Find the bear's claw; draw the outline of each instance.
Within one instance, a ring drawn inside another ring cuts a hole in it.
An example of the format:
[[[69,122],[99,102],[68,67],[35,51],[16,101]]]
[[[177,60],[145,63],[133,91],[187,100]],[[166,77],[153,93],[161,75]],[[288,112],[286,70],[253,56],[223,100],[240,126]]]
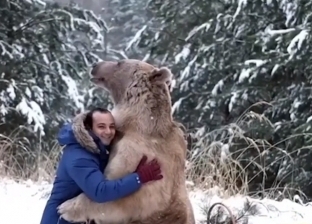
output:
[[[57,209],[59,214],[60,214],[60,218],[64,219],[70,222],[85,222],[86,220],[80,215],[84,214],[79,210],[77,205],[76,205],[75,201],[69,200],[61,204]]]

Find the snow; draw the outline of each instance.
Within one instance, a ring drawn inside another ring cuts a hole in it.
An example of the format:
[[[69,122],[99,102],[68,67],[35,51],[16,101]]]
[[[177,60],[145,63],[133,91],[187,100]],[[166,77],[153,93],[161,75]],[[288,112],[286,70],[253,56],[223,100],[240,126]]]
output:
[[[23,96],[20,102],[16,107],[16,110],[21,112],[21,113],[27,117],[27,122],[28,124],[32,124],[34,122],[34,130],[36,133],[39,129],[41,135],[43,136],[45,135],[44,130],[44,126],[46,123],[46,121],[43,113],[39,105],[34,101],[30,101],[28,100],[24,97]]]
[[[294,28],[285,29],[277,30],[273,30],[269,28],[265,30],[267,31],[266,32],[270,35],[272,36],[276,35],[285,34],[292,32],[297,30]]]
[[[218,82],[213,88],[211,92],[212,92],[212,96],[216,96],[219,90],[220,91],[221,91],[224,85],[224,81],[223,80],[219,80]]]
[[[128,51],[135,43],[139,41],[140,37],[141,37],[143,32],[147,29],[147,25],[144,25],[141,29],[137,31],[137,32],[134,36],[129,42],[125,50]]]
[[[184,100],[188,97],[182,97],[180,98],[176,101],[175,102],[172,107],[172,114],[173,114],[177,111],[179,110],[183,100]]]
[[[274,66],[271,72],[271,76],[275,74],[275,73],[279,67],[279,65],[278,64],[274,65]]]
[[[175,64],[178,64],[180,61],[182,57],[184,60],[189,56],[190,52],[190,50],[191,44],[187,44],[187,45],[183,47],[183,49],[180,53],[175,56]]]
[[[261,200],[248,198],[244,196],[238,195],[223,199],[216,195],[220,195],[220,190],[216,187],[207,191],[203,191],[198,189],[191,190],[189,194],[193,207],[197,224],[205,223],[206,217],[205,210],[207,210],[207,206],[211,205],[217,202],[221,202],[231,209],[234,216],[243,209],[247,198],[258,211],[259,212],[253,215],[248,214],[249,224],[305,224],[312,223],[312,213],[311,215],[312,204],[300,204],[286,199],[280,202],[268,199]],[[0,216],[3,222],[30,224],[39,224],[43,210],[51,188],[51,184],[44,182],[40,183],[35,183],[31,181],[21,181],[17,182],[7,178],[0,179]],[[218,208],[215,208],[212,212],[213,215]],[[192,183],[188,183],[188,185],[192,185]],[[299,202],[301,201],[297,198]]]
[[[62,79],[66,84],[68,88],[68,95],[74,102],[77,108],[84,110],[83,97],[84,96],[80,95],[77,84],[75,80],[69,76],[60,75]]]
[[[257,59],[251,59],[246,61],[245,60],[244,65],[250,66],[254,66],[251,68],[243,68],[239,76],[238,84],[244,81],[245,79],[249,78],[252,73],[261,66],[265,64],[268,61]]]
[[[244,6],[245,7],[247,4],[247,0],[239,0],[238,5],[238,6],[234,15],[233,16],[234,21],[237,16],[238,16]]]
[[[204,23],[199,26],[197,26],[191,30],[187,37],[186,36],[185,41],[187,41],[197,33],[202,30],[204,29],[206,33],[210,28],[211,26],[211,22],[206,22],[208,23]]]
[[[179,77],[179,81],[186,80],[191,74],[191,68],[195,63],[198,57],[197,54],[188,64],[181,73],[181,76]]]
[[[309,34],[307,30],[303,30],[293,38],[287,48],[287,51],[290,55],[289,59],[292,59],[294,55],[297,51],[301,49],[304,41],[308,37],[308,33]]]
[[[309,116],[307,119],[306,123],[307,121],[307,123],[312,121],[312,116]]]
[[[238,99],[239,97],[238,93],[234,92],[233,92],[231,97],[230,100],[228,107],[229,112],[231,112],[234,107],[234,105]]]
[[[296,14],[297,8],[298,7],[297,4],[299,4],[295,1],[293,2],[281,1],[281,7],[286,17],[285,25],[288,27],[293,25],[294,23],[294,21],[293,20]]]

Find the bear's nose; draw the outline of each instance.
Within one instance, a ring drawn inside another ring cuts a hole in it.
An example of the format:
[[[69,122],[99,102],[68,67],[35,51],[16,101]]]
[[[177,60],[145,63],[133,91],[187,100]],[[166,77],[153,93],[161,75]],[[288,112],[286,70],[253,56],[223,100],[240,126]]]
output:
[[[92,66],[91,75],[95,75],[97,70],[98,63],[93,63]]]

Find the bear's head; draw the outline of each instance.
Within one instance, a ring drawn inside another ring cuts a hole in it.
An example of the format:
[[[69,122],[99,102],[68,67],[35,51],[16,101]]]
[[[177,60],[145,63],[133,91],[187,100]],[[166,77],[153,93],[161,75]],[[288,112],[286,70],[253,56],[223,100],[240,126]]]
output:
[[[135,123],[139,127],[147,124],[156,131],[160,128],[163,129],[166,122],[169,124],[172,122],[170,90],[173,76],[170,70],[166,67],[158,68],[142,61],[131,59],[116,61],[103,61],[95,64],[91,72],[91,81],[95,84],[109,91],[116,108],[118,108],[118,117],[123,117],[127,116],[129,122]]]
[[[105,89],[110,92],[112,98],[115,104],[118,104],[124,97],[125,93],[128,89],[132,87],[136,87],[142,82],[148,82],[152,85],[163,85],[163,88],[166,84],[170,92],[172,81],[172,74],[170,70],[166,67],[158,69],[151,65],[142,61],[131,59],[126,60],[116,61],[104,61],[94,64],[91,73],[91,81],[95,84]]]

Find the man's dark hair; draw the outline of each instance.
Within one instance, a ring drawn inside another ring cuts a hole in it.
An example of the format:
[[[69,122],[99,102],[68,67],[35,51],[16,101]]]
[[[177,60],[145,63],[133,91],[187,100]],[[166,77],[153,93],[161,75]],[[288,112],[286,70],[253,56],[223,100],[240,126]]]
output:
[[[93,127],[93,115],[95,112],[106,113],[111,113],[108,109],[102,108],[98,108],[100,107],[93,109],[88,112],[84,121],[84,125],[87,130],[91,130]]]

